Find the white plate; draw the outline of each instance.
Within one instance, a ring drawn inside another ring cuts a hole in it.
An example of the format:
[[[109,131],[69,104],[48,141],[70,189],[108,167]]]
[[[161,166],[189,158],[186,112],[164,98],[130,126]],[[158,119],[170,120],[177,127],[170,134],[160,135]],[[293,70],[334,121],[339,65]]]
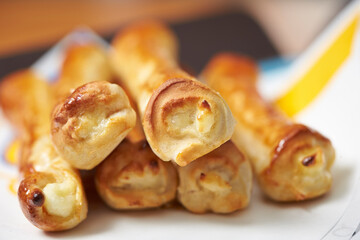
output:
[[[330,237],[336,239],[349,239],[360,221],[359,196],[355,196],[353,204],[336,227],[332,228],[339,220],[355,193],[355,187],[359,175],[360,147],[360,85],[358,67],[360,60],[358,36],[356,48],[351,56],[317,99],[307,108],[297,116],[298,120],[320,131],[332,140],[337,152],[337,157],[333,170],[334,182],[331,192],[325,196],[314,200],[298,203],[280,204],[267,200],[261,193],[255,185],[250,206],[245,210],[228,215],[205,214],[201,215],[192,214],[180,208],[127,212],[121,211],[117,212],[109,209],[95,196],[89,196],[90,205],[88,218],[73,230],[57,233],[45,233],[33,226],[23,215],[18,203],[17,196],[9,191],[9,186],[17,176],[16,166],[11,166],[1,159],[0,164],[0,239],[34,239],[38,240],[56,238],[81,239],[182,239],[319,239],[323,237],[329,232]],[[69,43],[93,41],[105,44],[100,38],[87,30],[81,30],[69,35],[32,67],[47,78],[54,79],[57,75],[57,69],[61,63],[63,50]],[[4,152],[12,137],[12,133],[6,121],[0,115],[0,151]],[[269,83],[261,82],[260,86],[265,95]],[[270,75],[264,74],[264,79],[268,79]]]

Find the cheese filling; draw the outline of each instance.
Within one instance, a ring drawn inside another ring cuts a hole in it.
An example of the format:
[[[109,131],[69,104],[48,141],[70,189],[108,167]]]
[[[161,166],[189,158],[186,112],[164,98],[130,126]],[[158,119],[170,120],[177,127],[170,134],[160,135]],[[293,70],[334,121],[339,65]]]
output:
[[[44,205],[46,209],[49,214],[58,216],[63,217],[68,217],[74,210],[76,198],[75,196],[76,190],[76,186],[74,182],[70,180],[66,180],[61,183],[53,183],[47,184],[43,190],[45,197],[45,201]]]

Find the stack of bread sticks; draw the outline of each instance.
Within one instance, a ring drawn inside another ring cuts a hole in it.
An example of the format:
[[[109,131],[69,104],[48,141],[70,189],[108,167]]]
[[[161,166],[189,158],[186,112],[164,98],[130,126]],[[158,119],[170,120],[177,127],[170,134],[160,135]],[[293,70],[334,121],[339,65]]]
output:
[[[74,228],[86,218],[88,209],[86,197],[79,170],[97,169],[94,180],[99,195],[109,207],[119,210],[133,210],[157,208],[176,200],[192,213],[230,213],[249,206],[254,175],[265,196],[278,202],[301,201],[321,196],[330,190],[332,180],[330,169],[335,159],[335,151],[328,139],[309,127],[296,123],[262,98],[256,88],[258,73],[257,64],[247,57],[233,53],[221,53],[213,57],[198,78],[181,69],[178,60],[178,45],[176,35],[163,23],[155,21],[136,22],[121,30],[115,37],[109,51],[95,44],[76,45],[68,47],[58,80],[52,83],[38,76],[30,69],[21,70],[4,78],[0,84],[0,103],[4,114],[16,129],[21,145],[18,162],[21,179],[18,191],[18,198],[25,217],[37,227],[45,231],[58,231]]]

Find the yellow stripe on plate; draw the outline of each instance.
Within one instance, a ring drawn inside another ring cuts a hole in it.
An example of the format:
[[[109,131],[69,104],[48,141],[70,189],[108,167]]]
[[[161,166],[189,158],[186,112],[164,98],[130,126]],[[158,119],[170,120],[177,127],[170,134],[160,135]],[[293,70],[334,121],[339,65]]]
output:
[[[8,163],[13,164],[17,164],[18,162],[20,147],[21,144],[19,139],[16,139],[10,144],[6,150],[5,154],[5,158]]]
[[[12,194],[17,195],[18,182],[16,178],[12,178],[9,183],[9,187],[8,185],[9,190]]]
[[[290,116],[293,116],[303,109],[315,99],[316,97],[326,85],[345,60],[350,55],[353,37],[355,32],[359,16],[356,16],[351,22],[325,52],[320,57],[312,67],[307,71],[285,95],[276,100],[277,105]]]

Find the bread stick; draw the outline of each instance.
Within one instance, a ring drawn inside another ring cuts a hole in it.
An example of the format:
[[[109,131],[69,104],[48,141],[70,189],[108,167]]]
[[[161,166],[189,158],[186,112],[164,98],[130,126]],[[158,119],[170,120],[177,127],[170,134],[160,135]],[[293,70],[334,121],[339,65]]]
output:
[[[24,214],[31,223],[37,227],[45,231],[58,231],[70,229],[76,226],[86,218],[87,214],[87,201],[80,177],[79,172],[75,169],[58,155],[54,148],[49,135],[45,135],[31,144],[31,149],[24,149],[28,146],[23,146],[23,152],[28,152],[29,156],[26,160],[26,164],[21,167],[24,178],[19,185],[18,194],[20,205]]]
[[[54,149],[49,137],[50,125],[50,115],[52,106],[54,102],[50,87],[46,82],[38,78],[34,73],[29,70],[25,70],[11,75],[2,81],[0,89],[0,103],[5,114],[8,118],[20,131],[20,136],[22,143],[19,165],[19,169],[23,178],[19,186],[18,193],[18,198],[23,212],[26,218],[35,226],[45,231],[59,231],[73,228],[85,219],[87,215],[87,202],[81,181],[78,171],[73,168],[64,160],[60,157]]]
[[[135,124],[136,114],[129,105],[128,99],[126,95],[120,87],[114,84],[106,83],[113,80],[113,75],[106,51],[100,46],[92,44],[85,45],[76,45],[72,46],[67,50],[61,70],[59,79],[55,82],[54,87],[57,93],[58,104],[54,110],[53,114],[51,135],[55,146],[60,155],[75,167],[81,169],[92,169],[104,159],[122,140]]]
[[[62,99],[67,97],[78,87],[87,83],[95,81],[112,81],[113,77],[113,73],[110,65],[109,58],[105,49],[102,47],[95,44],[87,44],[83,45],[75,45],[71,46],[66,50],[59,77],[54,84],[56,99]]]
[[[152,151],[145,139],[138,142],[132,142],[126,139],[97,167],[95,181],[98,193],[107,204],[112,208],[121,210],[130,209],[143,209],[159,207],[175,199],[178,181],[176,171],[171,162],[165,162],[158,158]]]
[[[192,212],[199,213],[211,212],[220,213],[229,213],[246,207],[249,203],[251,195],[252,183],[252,173],[250,164],[248,160],[237,148],[230,140],[216,149],[184,167],[177,167],[179,178],[179,184],[177,197],[180,203],[187,209]]]
[[[131,107],[127,96],[120,86],[103,81],[97,82],[90,82],[78,88],[66,99],[58,104],[55,108],[52,115],[51,135],[54,144],[60,155],[73,166],[80,169],[92,169],[107,157],[125,137],[135,125],[136,119],[135,111]]]
[[[231,140],[248,155],[252,163],[255,174],[261,187],[267,196],[277,201],[298,201],[317,197],[329,191],[332,180],[330,169],[334,161],[335,153],[330,141],[326,137],[304,125],[296,123],[263,99],[256,90],[256,82],[258,74],[257,66],[248,58],[228,53],[216,55],[205,68],[201,78],[222,95],[228,103],[237,121],[234,135]]]
[[[5,77],[0,84],[0,103],[5,116],[15,128],[22,139],[33,140],[49,132],[50,126],[50,118],[51,110],[54,104],[54,100],[51,95],[51,91],[49,85],[44,81],[38,78],[34,73],[29,70],[20,70]],[[47,99],[48,102],[44,103],[43,99]],[[39,114],[45,117],[38,117]]]
[[[156,22],[142,22],[128,27],[118,34],[112,43],[113,49],[111,56],[113,67],[131,93],[137,103],[141,117],[146,137],[154,153],[165,161],[172,160],[182,167],[211,151],[230,139],[234,129],[234,120],[227,105],[220,95],[185,72],[181,70],[177,62],[177,42],[173,33],[163,24]]]

